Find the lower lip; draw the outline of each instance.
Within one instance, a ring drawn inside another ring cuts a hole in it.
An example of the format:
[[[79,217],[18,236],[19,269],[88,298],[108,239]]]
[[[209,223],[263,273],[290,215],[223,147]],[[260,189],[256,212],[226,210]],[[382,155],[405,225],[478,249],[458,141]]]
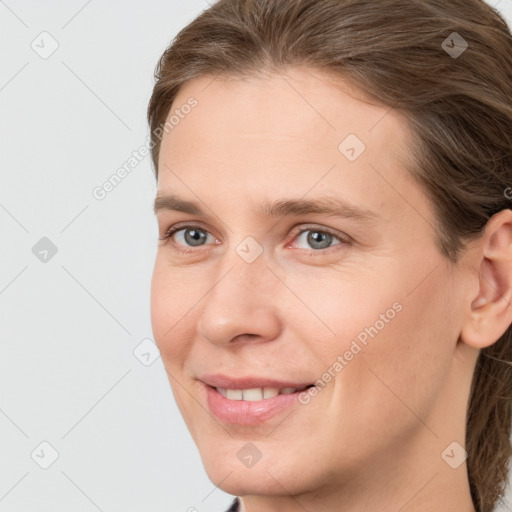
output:
[[[276,397],[257,401],[235,400],[230,400],[223,396],[214,388],[208,385],[205,385],[207,396],[207,403],[210,410],[215,417],[223,422],[241,425],[255,425],[263,423],[284,410],[292,406],[297,400],[299,392],[277,395]]]

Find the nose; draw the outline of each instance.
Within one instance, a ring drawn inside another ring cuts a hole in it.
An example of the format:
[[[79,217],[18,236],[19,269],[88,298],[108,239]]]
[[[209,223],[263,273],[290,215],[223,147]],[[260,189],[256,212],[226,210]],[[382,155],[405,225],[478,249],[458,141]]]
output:
[[[247,340],[254,342],[261,342],[270,341],[277,338],[280,332],[281,324],[278,307],[278,298],[275,292],[279,282],[270,270],[266,266],[262,256],[252,263],[246,263],[236,254],[223,266],[222,273],[216,274],[211,288],[202,301],[203,308],[199,315],[197,326],[198,335],[202,336],[217,345],[226,345]]]

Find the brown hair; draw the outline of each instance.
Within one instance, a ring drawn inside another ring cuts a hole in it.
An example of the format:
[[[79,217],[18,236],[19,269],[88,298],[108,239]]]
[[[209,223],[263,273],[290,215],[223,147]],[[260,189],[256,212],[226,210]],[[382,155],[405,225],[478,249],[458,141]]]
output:
[[[504,18],[482,0],[220,0],[202,13],[179,33],[161,57],[155,72],[156,81],[148,110],[152,141],[152,156],[156,175],[162,129],[177,92],[186,81],[199,76],[222,74],[236,77],[249,76],[290,66],[304,66],[324,71],[353,85],[367,97],[402,113],[413,137],[410,171],[423,187],[432,202],[437,222],[437,243],[441,252],[452,262],[457,262],[468,241],[478,238],[492,215],[511,206],[505,190],[512,185],[512,37]],[[504,493],[511,447],[510,443],[512,380],[512,326],[497,342],[480,352],[473,378],[466,423],[466,442],[468,475],[473,502],[478,512],[491,512]]]

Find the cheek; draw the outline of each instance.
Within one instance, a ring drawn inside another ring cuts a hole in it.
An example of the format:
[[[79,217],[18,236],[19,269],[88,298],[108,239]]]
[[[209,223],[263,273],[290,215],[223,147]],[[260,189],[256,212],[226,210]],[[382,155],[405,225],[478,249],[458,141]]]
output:
[[[382,346],[377,346],[372,356],[373,363],[390,375],[404,376],[402,383],[398,378],[394,379],[401,389],[407,391],[409,384],[424,384],[427,389],[432,387],[432,379],[439,378],[445,371],[453,355],[457,339],[457,317],[454,305],[445,291],[448,278],[440,275],[424,284],[402,299],[403,309],[396,321],[392,322],[389,330]],[[385,358],[385,353],[389,353],[389,357]]]
[[[409,294],[399,299],[403,309],[373,338],[369,340],[363,352],[357,369],[353,368],[350,374],[351,380],[349,388],[353,396],[344,395],[343,400],[356,402],[360,401],[366,405],[360,409],[362,424],[370,424],[378,419],[388,426],[390,432],[402,432],[423,427],[417,418],[427,419],[439,400],[448,378],[457,340],[456,312],[445,289],[450,277],[439,274]]]
[[[187,380],[184,374],[184,364],[192,349],[192,342],[194,334],[191,329],[196,324],[194,307],[204,293],[199,288],[200,279],[189,280],[179,269],[169,267],[163,256],[159,254],[156,261],[151,282],[151,321],[154,338],[160,353],[175,401],[190,431],[194,436],[194,427],[187,422],[194,416],[191,412],[195,404],[190,402],[190,391],[186,390]]]
[[[375,335],[380,338],[400,314],[396,309],[402,309],[400,302],[402,298],[395,288],[389,285],[390,280],[383,280],[382,284],[373,276],[348,269],[343,271],[313,275],[304,273],[298,273],[286,282],[301,300],[298,300],[291,296],[281,302],[285,304],[287,309],[282,312],[286,324],[290,324],[291,319],[295,319],[294,325],[300,325],[301,329],[295,333],[299,341],[303,340],[315,354],[323,367],[327,368],[335,362],[338,356],[353,348],[357,351],[352,342],[357,341],[363,351]]]
[[[355,279],[349,275],[333,280],[316,280],[314,286],[304,278],[301,284],[298,279],[289,286],[302,291],[301,298],[321,320],[302,325],[300,336],[314,352],[321,373],[330,370],[337,376],[327,384],[331,391],[321,391],[319,398],[337,420],[332,422],[336,429],[348,429],[344,434],[350,437],[354,432],[365,433],[366,439],[379,439],[381,426],[385,424],[391,435],[421,427],[417,417],[426,418],[438,400],[448,377],[458,334],[457,314],[454,296],[450,291],[450,274],[440,269],[417,287],[418,279],[413,271],[406,277],[401,271]],[[341,355],[345,361],[342,366],[333,366]],[[346,411],[352,411],[348,420]]]
[[[179,269],[169,267],[163,257],[159,254],[154,268],[151,286],[151,320],[154,338],[166,367],[180,365],[189,351],[187,332],[194,323],[193,318],[195,313],[194,308],[204,293],[200,287],[201,279],[186,278]]]

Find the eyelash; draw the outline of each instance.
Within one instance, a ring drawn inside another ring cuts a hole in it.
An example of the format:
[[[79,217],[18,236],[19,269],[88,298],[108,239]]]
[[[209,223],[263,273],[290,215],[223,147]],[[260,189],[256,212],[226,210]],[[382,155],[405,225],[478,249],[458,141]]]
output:
[[[326,228],[320,228],[317,226],[310,226],[308,225],[297,231],[293,235],[293,241],[303,233],[309,231],[314,231],[330,235],[339,242],[323,249],[313,249],[309,250],[305,249],[298,249],[308,254],[306,255],[312,256],[324,254],[329,250],[339,245],[345,245],[349,243],[348,236],[346,240],[338,234]],[[192,224],[183,224],[170,227],[159,240],[164,241],[170,240],[177,232],[188,229],[198,229],[207,233],[210,234],[207,230],[198,225]],[[179,253],[188,254],[194,252],[194,248],[185,249],[181,246],[173,243],[173,250]]]

